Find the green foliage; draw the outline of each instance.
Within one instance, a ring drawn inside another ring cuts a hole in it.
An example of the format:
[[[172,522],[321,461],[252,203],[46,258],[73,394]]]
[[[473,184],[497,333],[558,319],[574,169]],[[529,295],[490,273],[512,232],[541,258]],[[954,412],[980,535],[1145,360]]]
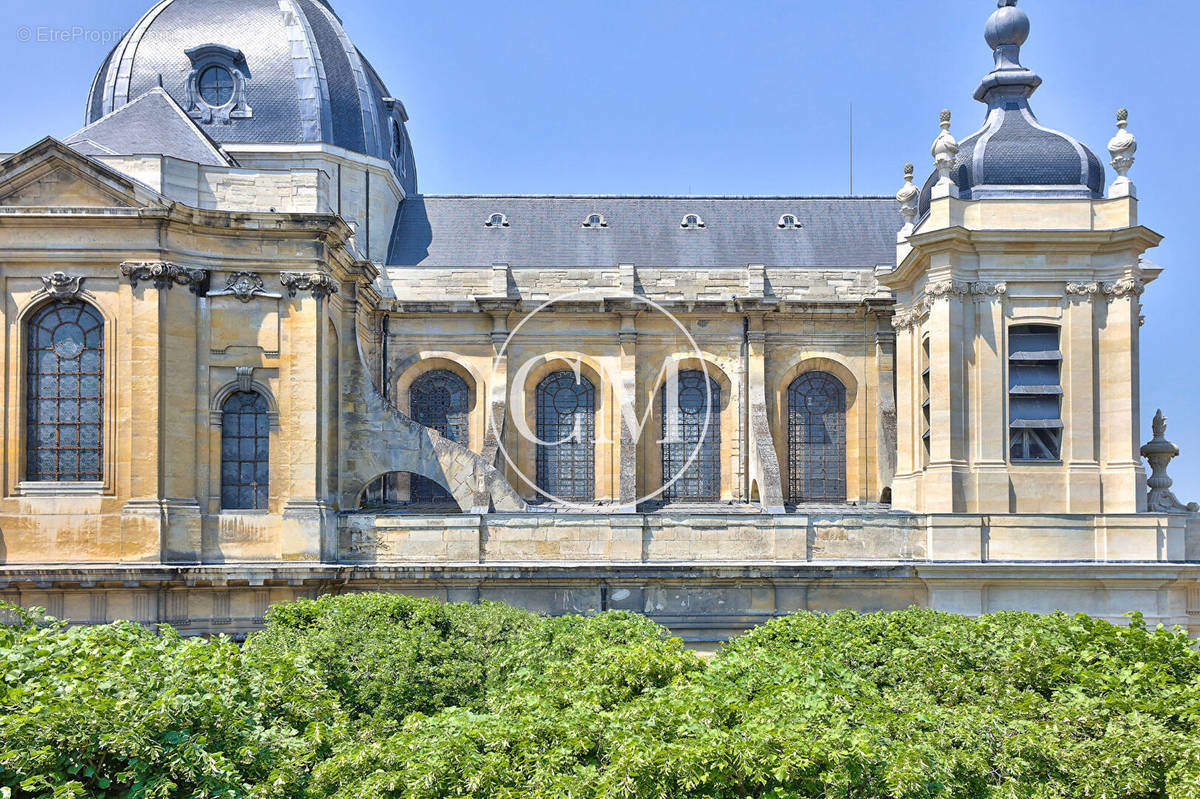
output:
[[[730,643],[707,663],[651,621],[629,613],[548,619],[500,605],[448,605],[390,595],[358,595],[295,603],[272,610],[267,629],[240,649],[226,640],[186,640],[169,630],[158,636],[131,624],[69,629],[25,619],[20,627],[0,630],[4,698],[0,718],[0,797],[297,797],[339,799],[684,797],[1034,799],[1200,799],[1200,653],[1183,633],[1148,629],[1138,616],[1127,628],[1080,616],[1003,613],[973,619],[917,609],[891,614],[798,614],[772,622]]]
[[[229,640],[184,639],[168,628],[160,636],[134,624],[66,628],[57,624],[39,624],[26,617],[23,626],[0,628],[0,785],[14,796],[58,797],[281,797],[298,795],[314,760],[327,756],[349,733],[334,695],[301,663],[280,658],[250,660]]]
[[[537,621],[533,614],[497,603],[446,604],[392,594],[360,594],[303,601],[274,607],[269,611],[267,629],[248,642],[250,652],[300,655],[341,698],[342,706],[354,716],[399,720],[415,712],[432,713],[450,706],[481,708],[489,675],[489,660],[495,647]]]

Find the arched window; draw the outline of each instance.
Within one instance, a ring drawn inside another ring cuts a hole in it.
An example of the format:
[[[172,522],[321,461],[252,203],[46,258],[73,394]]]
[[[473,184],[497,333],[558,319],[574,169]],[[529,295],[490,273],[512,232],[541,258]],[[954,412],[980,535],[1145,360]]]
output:
[[[592,383],[586,378],[571,371],[560,371],[547,376],[536,388],[537,412],[537,438],[544,443],[537,446],[537,483],[541,491],[553,498],[571,502],[588,502],[594,500],[595,392]]]
[[[48,482],[102,481],[103,319],[97,310],[86,303],[75,301],[55,301],[41,308],[29,320],[27,330],[27,480]]]
[[[269,439],[270,427],[268,402],[259,392],[238,391],[230,395],[223,404],[221,421],[222,435],[221,495],[223,509],[263,510],[268,508],[269,488]]]
[[[847,497],[846,482],[846,388],[838,379],[824,372],[808,372],[795,379],[788,390],[789,498],[791,502],[845,502]]]
[[[681,228],[686,229],[700,229],[705,227],[705,223],[699,215],[693,214],[687,214],[681,222]]]
[[[663,421],[662,470],[665,489],[663,493],[664,501],[719,502],[721,485],[720,446],[720,422],[721,390],[718,384],[698,369],[678,373],[677,402],[673,409],[669,397],[670,382],[662,390],[662,417]]]
[[[776,225],[782,229],[797,229],[802,227],[795,215],[791,214],[783,214]]]
[[[490,215],[485,223],[485,227],[494,228],[507,227],[509,226],[509,222],[506,216],[501,213],[494,213]]]
[[[469,390],[465,381],[455,373],[441,368],[424,373],[414,381],[410,389],[410,415],[413,420],[436,431],[450,440],[462,444],[468,443]],[[415,503],[431,503],[454,502],[453,497],[445,488],[433,480],[413,474],[410,485],[410,500]]]

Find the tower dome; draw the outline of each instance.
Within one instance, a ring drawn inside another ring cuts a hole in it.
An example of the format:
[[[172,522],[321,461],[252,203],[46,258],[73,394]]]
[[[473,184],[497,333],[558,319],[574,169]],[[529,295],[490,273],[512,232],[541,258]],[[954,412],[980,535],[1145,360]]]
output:
[[[1066,134],[1042,126],[1032,112],[1029,99],[1043,81],[1039,76],[1019,63],[1020,51],[1030,32],[1029,18],[1014,0],[999,0],[998,7],[986,24],[985,39],[994,52],[995,68],[985,77],[974,96],[988,108],[983,128],[961,141],[950,175],[956,185],[951,193],[964,200],[996,198],[1102,198],[1105,170],[1096,155],[1079,141]],[[926,183],[921,195],[919,211],[922,216],[928,211],[933,187],[939,178],[936,170]]]
[[[286,144],[322,142],[389,162],[407,192],[415,192],[415,169],[406,128],[407,115],[401,102],[392,97],[378,75],[350,40],[340,20],[325,0],[161,0],[123,37],[98,70],[89,95],[86,117],[88,125],[160,86],[216,141],[231,144]]]

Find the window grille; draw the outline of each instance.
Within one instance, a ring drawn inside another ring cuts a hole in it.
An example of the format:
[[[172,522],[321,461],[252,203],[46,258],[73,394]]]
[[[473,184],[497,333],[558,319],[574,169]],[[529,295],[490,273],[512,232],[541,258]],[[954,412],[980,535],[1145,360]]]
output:
[[[469,443],[469,391],[466,382],[456,374],[447,370],[433,370],[418,377],[410,388],[410,415],[413,420],[436,431],[451,441],[462,444]],[[438,483],[420,475],[411,475],[410,498],[413,503],[441,503],[454,501],[448,490]]]
[[[594,500],[595,392],[591,381],[570,371],[561,371],[549,375],[536,388],[537,438],[544,443],[537,446],[537,486],[550,497],[570,502],[588,502]]]
[[[674,420],[667,418],[670,411],[667,394],[671,387],[669,382],[662,391],[663,444],[662,449],[663,499],[667,502],[715,502],[720,500],[721,477],[720,458],[720,423],[721,389],[715,380],[706,377],[701,370],[681,371],[678,376],[678,405]]]
[[[48,304],[34,314],[27,326],[27,480],[53,482],[96,481],[102,480],[103,384],[103,319],[96,309],[83,302],[59,301]]]
[[[270,427],[268,402],[259,392],[238,391],[230,395],[223,405],[221,419],[222,439],[221,496],[223,509],[264,510],[268,508],[269,492],[269,443]]]
[[[846,501],[846,389],[838,379],[824,372],[808,372],[793,381],[788,391],[789,453],[789,493],[791,503],[822,502],[842,503]]]

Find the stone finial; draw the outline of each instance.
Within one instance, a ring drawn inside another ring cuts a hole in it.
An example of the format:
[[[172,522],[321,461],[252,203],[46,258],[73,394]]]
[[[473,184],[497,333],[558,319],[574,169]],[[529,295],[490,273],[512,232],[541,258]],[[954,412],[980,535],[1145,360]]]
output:
[[[902,234],[906,235],[911,232],[918,212],[918,199],[920,195],[920,191],[914,182],[915,167],[911,162],[904,166],[904,177],[905,183],[896,195],[896,199],[900,206],[900,213],[904,222]]]
[[[1117,133],[1109,142],[1108,149],[1112,157],[1111,164],[1118,176],[1110,187],[1110,197],[1136,196],[1133,184],[1127,176],[1135,161],[1134,155],[1137,150],[1137,140],[1127,129],[1128,123],[1128,110],[1123,108],[1117,112]]]
[[[936,186],[946,186],[955,184],[951,175],[960,147],[950,131],[951,123],[951,111],[943,110],[940,115],[940,125],[941,131],[936,138],[931,150],[939,176]]]
[[[1167,467],[1171,460],[1179,455],[1178,447],[1166,440],[1167,419],[1159,409],[1152,422],[1153,439],[1141,448],[1141,455],[1146,458],[1151,467],[1152,473],[1147,482],[1150,488],[1147,503],[1147,511],[1157,513],[1188,512],[1200,512],[1200,504],[1194,503],[1183,505],[1170,490],[1173,481],[1167,474]]]

